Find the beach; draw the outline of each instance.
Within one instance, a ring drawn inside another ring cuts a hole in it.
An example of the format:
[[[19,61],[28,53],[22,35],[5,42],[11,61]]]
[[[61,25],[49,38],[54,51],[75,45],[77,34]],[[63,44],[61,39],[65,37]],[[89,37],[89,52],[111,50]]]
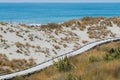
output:
[[[120,27],[119,23],[120,19],[119,17],[113,17],[109,18],[101,17],[84,17],[80,19],[78,19],[70,20],[60,24],[54,23],[45,24],[41,25],[36,25],[18,24],[14,24],[2,22],[0,24],[0,37],[1,41],[0,46],[0,53],[5,55],[8,59],[9,60],[25,60],[29,62],[32,58],[32,65],[41,63],[45,61],[53,58],[58,56],[69,52],[74,51],[88,43],[103,39],[118,37],[120,37]],[[12,67],[9,68],[12,69]],[[4,65],[3,68],[5,67]]]

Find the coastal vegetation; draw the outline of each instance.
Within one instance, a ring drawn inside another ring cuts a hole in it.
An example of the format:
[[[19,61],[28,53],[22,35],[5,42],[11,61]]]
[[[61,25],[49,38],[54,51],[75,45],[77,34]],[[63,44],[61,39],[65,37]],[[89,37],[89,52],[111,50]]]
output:
[[[120,37],[120,17],[112,17],[108,18],[104,17],[84,17],[80,19],[75,19],[61,23],[57,24],[58,23],[51,23],[38,25],[20,24],[15,24],[3,22],[0,22],[0,51],[1,55],[5,55],[6,57],[3,59],[1,59],[2,63],[3,64],[5,59],[6,61],[11,63],[13,62],[15,63],[11,66],[14,66],[14,64],[20,64],[22,63],[24,67],[18,68],[18,70],[16,70],[17,67],[14,69],[9,65],[1,65],[2,69],[5,69],[6,71],[6,67],[12,68],[11,71],[7,71],[10,72],[12,72],[27,68],[27,67],[44,62],[45,60],[53,58],[58,56],[75,50],[88,43],[96,41],[102,39],[118,37]],[[117,55],[116,51],[115,54],[109,55],[110,54],[104,55],[104,59],[109,61],[109,59],[113,58]],[[97,62],[102,59],[100,59],[95,57],[91,55],[89,57],[89,62]],[[62,62],[63,61],[59,62],[63,65],[64,65],[64,61]],[[32,62],[29,63],[29,60],[32,59]],[[68,62],[65,61],[65,63],[69,63]],[[70,64],[74,65],[75,64],[71,63]],[[74,67],[72,70],[74,70],[75,66]],[[19,61],[20,63],[17,62]],[[80,75],[75,75],[78,76]]]
[[[34,73],[30,75],[24,76],[25,77],[19,76],[12,79],[13,80],[109,80],[119,80],[120,78],[120,56],[119,58],[120,52],[120,41],[116,41],[118,42],[112,42],[104,44],[97,46],[94,48],[90,50],[76,56],[68,58],[66,57],[63,59],[57,60],[59,61],[54,63],[56,64],[40,71]],[[71,69],[71,65],[75,67]],[[71,64],[70,66],[66,64]],[[70,67],[70,68],[66,68],[64,67]],[[112,59],[111,57],[112,55]]]
[[[65,59],[59,59],[59,61],[54,63],[55,67],[59,70],[57,71],[64,72],[72,70],[73,66],[69,61],[68,57],[63,58]]]
[[[27,67],[34,65],[35,63],[33,59],[29,59],[28,61],[24,59],[17,59],[9,60],[6,55],[0,54],[0,74],[4,74],[14,72],[16,71],[25,69]]]

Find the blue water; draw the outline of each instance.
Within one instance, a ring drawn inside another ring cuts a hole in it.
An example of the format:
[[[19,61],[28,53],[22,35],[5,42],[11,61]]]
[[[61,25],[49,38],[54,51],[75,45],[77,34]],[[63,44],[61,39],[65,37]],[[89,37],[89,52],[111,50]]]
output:
[[[58,23],[61,22],[71,19],[76,18],[80,18],[86,16],[104,16],[108,17],[115,16],[120,16],[120,3],[0,3],[0,21],[14,22],[23,23],[32,23],[30,24],[34,23],[38,24],[39,22],[39,24],[43,23],[56,22]]]

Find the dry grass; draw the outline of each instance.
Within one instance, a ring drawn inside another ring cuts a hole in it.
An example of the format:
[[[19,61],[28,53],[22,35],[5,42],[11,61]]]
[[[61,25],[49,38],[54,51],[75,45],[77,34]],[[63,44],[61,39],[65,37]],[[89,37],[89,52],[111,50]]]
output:
[[[7,25],[9,23],[4,22],[0,22],[1,25]]]
[[[76,67],[71,71],[66,72],[62,72],[56,71],[58,70],[54,67],[56,66],[51,66],[45,69],[30,75],[26,76],[25,76],[24,80],[66,80],[64,79],[68,80],[65,77],[69,74],[71,74],[73,76],[81,76],[82,78],[82,80],[119,80],[120,78],[120,59],[116,59],[108,61],[103,60],[103,55],[107,54],[106,53],[106,50],[109,48],[113,48],[113,47],[115,48],[119,46],[120,45],[120,41],[116,42],[111,42],[106,44],[100,45],[91,50],[84,52],[84,54],[81,54],[70,58],[70,62]],[[92,57],[99,59],[93,62],[90,62],[89,60],[90,56],[94,56]],[[23,77],[17,77],[12,80],[18,80],[18,78],[22,78],[23,80]],[[72,80],[74,80],[73,78]]]
[[[53,23],[49,23],[46,25],[41,25],[41,29],[46,31],[50,30],[50,31],[54,29],[60,29],[61,28],[59,24]]]
[[[63,27],[69,27],[73,30],[77,29],[78,28],[82,31],[84,31],[86,28],[86,26],[90,26],[88,27],[90,28],[88,32],[90,38],[96,38],[96,39],[100,38],[104,38],[108,35],[110,34],[112,38],[113,36],[114,38],[114,34],[113,34],[109,31],[107,30],[107,26],[113,26],[112,23],[116,24],[116,26],[117,24],[119,28],[120,26],[120,17],[113,17],[109,18],[103,17],[84,17],[80,19],[76,19],[70,20],[60,24],[54,23],[50,23],[35,27],[28,26],[24,24],[19,24],[22,26],[27,27],[25,26],[29,27],[39,30],[45,31],[45,33],[49,34],[53,32],[54,30],[55,34],[59,35],[58,34],[62,32],[63,32]],[[17,35],[20,37],[23,37],[19,35]],[[99,34],[100,35],[95,35],[95,34]],[[92,26],[94,25],[95,27]],[[94,33],[89,33],[92,32]],[[92,30],[93,29],[95,30]]]
[[[113,36],[113,33],[109,30],[107,30],[105,26],[92,26],[88,28],[88,32],[89,38],[93,38],[100,39],[98,38],[102,39],[100,38],[105,38],[109,35]]]
[[[66,45],[68,44],[66,43],[77,43],[73,45],[76,50],[79,46],[78,42],[79,44],[79,36],[76,34],[68,30],[69,31],[65,31],[63,27],[67,27],[69,30],[69,26],[71,30],[80,29],[82,31],[86,29],[86,28],[88,29],[87,32],[89,36],[89,38],[94,38],[98,39],[101,38],[105,38],[109,36],[110,35],[114,37],[116,35],[112,33],[112,32],[107,29],[107,26],[112,26],[112,22],[116,24],[120,27],[120,17],[104,18],[106,17],[86,17],[79,19],[75,19],[68,21],[65,22],[60,24],[52,23],[48,23],[50,24],[43,25],[36,27],[32,25],[33,26],[29,26],[24,24],[20,24],[21,28],[23,25],[25,28],[36,29],[40,31],[42,30],[43,31],[47,34],[51,41],[52,41],[61,45],[66,48],[66,47],[70,47]],[[98,46],[96,49],[86,52],[84,53],[86,54],[79,55],[73,58],[72,59],[71,61],[76,67],[73,71],[64,73],[60,73],[56,71],[54,67],[51,68],[51,67],[44,71],[37,72],[40,74],[34,74],[31,76],[26,77],[26,79],[34,80],[35,77],[35,80],[50,80],[54,78],[65,74],[72,73],[74,75],[81,75],[83,79],[85,79],[87,80],[87,77],[85,76],[90,76],[91,72],[89,69],[90,66],[95,66],[95,69],[93,68],[95,70],[100,69],[102,68],[98,68],[96,69],[96,66],[103,64],[101,62],[103,61],[98,61],[95,63],[91,63],[89,62],[89,58],[92,56],[96,58],[101,58],[105,53],[104,49],[108,47],[103,48],[105,47],[99,48]],[[29,49],[30,47],[35,48],[35,52],[41,52],[46,54],[47,57],[50,49],[35,46],[28,43],[26,43],[26,45],[22,43],[16,42],[15,45],[20,49],[16,50],[17,52],[22,54],[23,53],[27,55],[29,55]],[[61,37],[59,40],[52,35],[51,33],[55,33],[56,35],[63,34],[68,37]],[[22,36],[20,31],[17,31],[16,34],[18,36],[21,38],[25,38],[26,37]],[[35,42],[34,36],[30,35],[30,37],[28,34],[28,38],[32,41],[34,40]],[[58,51],[61,47],[57,45],[53,45],[55,49],[58,49]],[[3,28],[0,28],[2,32],[7,33]],[[82,43],[87,43],[87,41],[86,40],[82,40]],[[41,40],[43,40],[42,39],[36,36],[35,38]],[[3,41],[1,38],[1,42],[6,43],[4,39]],[[27,33],[30,31],[26,30],[25,29],[25,33]],[[114,48],[115,46],[113,44],[117,44],[116,43],[112,43],[113,46]],[[0,23],[1,25],[5,25],[4,23]],[[26,49],[26,50],[23,49],[25,45]],[[104,64],[107,64],[107,62],[104,62]],[[48,74],[46,75],[42,73],[46,73]],[[88,72],[86,71],[87,69],[89,70]],[[7,29],[8,31],[11,29]],[[12,31],[11,31],[9,32],[14,32]],[[91,78],[92,79],[94,80],[95,79]],[[56,51],[55,53],[57,54]],[[109,62],[111,62],[110,60]],[[68,36],[69,35],[71,36]],[[81,56],[83,57],[80,57]],[[51,69],[53,70],[50,70]],[[89,74],[86,74],[87,73]],[[52,78],[49,78],[50,77]]]
[[[0,74],[6,73],[13,72],[24,69],[27,67],[31,66],[36,63],[34,61],[33,59],[28,60],[28,61],[24,59],[17,59],[9,60],[6,55],[0,54]]]

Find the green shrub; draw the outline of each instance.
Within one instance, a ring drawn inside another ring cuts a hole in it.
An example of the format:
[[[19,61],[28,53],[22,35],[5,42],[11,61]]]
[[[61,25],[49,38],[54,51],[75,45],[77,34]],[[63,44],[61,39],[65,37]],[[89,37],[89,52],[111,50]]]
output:
[[[106,60],[111,60],[115,59],[120,58],[120,47],[116,47],[118,48],[113,48],[109,49],[105,55],[104,57],[103,55],[103,59]]]
[[[70,62],[68,58],[68,57],[63,58],[65,59],[60,59],[59,61],[54,63],[55,67],[60,71],[65,71],[63,72],[68,71],[72,70],[73,66]]]

